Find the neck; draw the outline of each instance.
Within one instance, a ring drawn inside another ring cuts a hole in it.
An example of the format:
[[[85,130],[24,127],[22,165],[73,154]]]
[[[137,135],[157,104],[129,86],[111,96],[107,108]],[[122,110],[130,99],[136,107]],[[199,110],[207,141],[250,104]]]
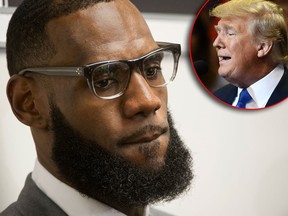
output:
[[[128,216],[144,216],[146,215],[146,211],[147,207],[145,206],[121,206],[109,203],[106,202],[106,205],[108,205],[115,209],[116,209],[124,214]]]
[[[271,63],[263,64],[259,67],[255,67],[255,73],[251,73],[251,76],[247,76],[247,79],[245,80],[241,80],[243,81],[238,83],[238,87],[245,88],[247,88],[253,84],[267,75],[278,65],[278,63],[274,63],[270,62]]]
[[[145,212],[145,208],[141,207],[143,208],[139,208],[129,209],[128,211],[122,212],[128,216],[144,216]]]

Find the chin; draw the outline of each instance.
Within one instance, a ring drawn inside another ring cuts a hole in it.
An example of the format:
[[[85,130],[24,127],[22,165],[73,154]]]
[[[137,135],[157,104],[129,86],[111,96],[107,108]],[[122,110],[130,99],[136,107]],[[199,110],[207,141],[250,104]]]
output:
[[[228,81],[229,81],[229,77],[231,77],[232,71],[233,70],[230,70],[222,66],[220,66],[218,70],[218,72],[219,76],[220,76],[227,80]]]
[[[130,162],[130,163],[135,165],[139,168],[146,170],[152,170],[156,171],[161,169],[165,164],[166,155],[168,146],[168,143],[162,144],[160,142],[156,142],[153,144],[143,144],[139,146],[135,146],[133,149],[123,154],[122,155],[123,159]]]
[[[226,79],[228,76],[226,71],[218,70],[218,75]]]
[[[165,159],[163,158],[164,159],[160,158],[156,158],[158,159],[151,160],[145,161],[147,162],[140,164],[142,165],[138,165],[138,167],[144,171],[152,172],[156,172],[156,173],[161,170],[162,170],[163,166],[164,168],[165,163]]]

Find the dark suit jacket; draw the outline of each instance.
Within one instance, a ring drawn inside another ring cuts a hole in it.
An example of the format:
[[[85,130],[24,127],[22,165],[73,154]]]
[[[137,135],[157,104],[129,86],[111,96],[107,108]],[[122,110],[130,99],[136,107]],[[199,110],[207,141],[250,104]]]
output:
[[[0,214],[0,216],[67,216],[67,214],[40,190],[36,185],[32,179],[30,173],[26,180],[25,185],[19,196],[17,201],[9,206],[9,207]],[[155,209],[150,209],[150,216],[173,216]]]
[[[51,200],[38,188],[34,182],[31,177],[31,174],[29,174],[26,180],[25,185],[19,196],[17,201],[9,206],[4,212],[0,213],[0,216],[67,216],[67,214],[63,211]]]
[[[280,102],[288,97],[288,72],[286,68],[285,69],[284,73],[280,81],[274,90],[265,107],[267,107],[275,104]],[[235,99],[237,95],[237,87],[231,84],[229,84],[221,88],[214,92],[214,95],[221,100],[231,105]]]

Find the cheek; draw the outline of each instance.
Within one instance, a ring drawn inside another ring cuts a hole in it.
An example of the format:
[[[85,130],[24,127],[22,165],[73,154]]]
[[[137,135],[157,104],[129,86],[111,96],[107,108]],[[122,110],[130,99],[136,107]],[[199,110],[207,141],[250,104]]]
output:
[[[111,152],[118,152],[117,144],[122,136],[135,130],[136,126],[142,125],[144,119],[140,118],[133,118],[129,119],[124,117],[123,115],[121,103],[121,98],[113,100],[105,100],[95,97],[86,86],[82,88],[78,86],[77,88],[72,85],[65,90],[66,94],[63,93],[58,95],[56,103],[61,111],[74,129],[78,130],[82,136],[95,142],[103,148]],[[156,112],[153,118],[149,118],[152,123],[160,124],[167,121],[167,88],[155,88],[154,92],[161,101],[161,107]],[[162,148],[161,151],[165,151]]]
[[[253,64],[254,61],[257,54],[256,52],[256,48],[251,43],[243,42],[243,39],[242,42],[238,42],[234,44],[231,46],[231,50],[233,50],[233,64],[235,68],[243,70],[243,68],[246,68],[251,66],[251,62]]]
[[[70,82],[69,85],[59,85],[57,92],[59,92],[55,94],[55,102],[61,111],[74,129],[78,130],[85,137],[94,141],[101,143],[110,143],[106,139],[113,140],[113,134],[120,134],[113,128],[120,128],[119,125],[120,118],[119,113],[119,109],[117,105],[114,101],[105,101],[96,97],[90,90],[87,85],[86,80],[81,81],[78,80],[74,82]]]
[[[96,105],[92,103],[83,103],[82,105],[74,108],[72,112],[67,113],[66,117],[76,130],[78,130],[84,137],[96,142],[103,147],[111,150],[115,148],[114,143],[118,140],[116,139],[119,135],[121,126],[121,119],[118,112],[116,112],[117,108],[110,105],[105,106]]]
[[[255,59],[255,58],[257,55],[257,48],[255,44],[253,42],[252,44],[252,39],[250,37],[246,36],[236,41],[235,42],[231,47],[231,50],[233,50],[235,56],[239,61],[240,62],[249,62],[250,59]]]
[[[252,44],[248,44],[243,47],[242,48],[241,52],[241,56],[239,56],[239,66],[242,66],[245,71],[249,70],[249,68],[254,67],[255,67],[255,63],[257,62],[257,51],[255,47]]]

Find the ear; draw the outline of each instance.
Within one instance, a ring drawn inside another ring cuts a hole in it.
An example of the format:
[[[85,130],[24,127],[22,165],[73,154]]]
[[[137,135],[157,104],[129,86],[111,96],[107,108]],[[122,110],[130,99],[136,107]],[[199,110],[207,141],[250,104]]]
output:
[[[36,94],[38,94],[39,90],[33,79],[28,77],[15,75],[10,78],[8,82],[6,91],[8,99],[10,103],[11,108],[14,114],[18,119],[18,120],[27,125],[31,127],[39,128],[47,128],[48,123],[45,116],[41,115],[42,112],[38,109],[37,105]]]
[[[266,56],[272,48],[273,46],[273,42],[271,41],[261,41],[257,46],[257,56],[260,58]]]

